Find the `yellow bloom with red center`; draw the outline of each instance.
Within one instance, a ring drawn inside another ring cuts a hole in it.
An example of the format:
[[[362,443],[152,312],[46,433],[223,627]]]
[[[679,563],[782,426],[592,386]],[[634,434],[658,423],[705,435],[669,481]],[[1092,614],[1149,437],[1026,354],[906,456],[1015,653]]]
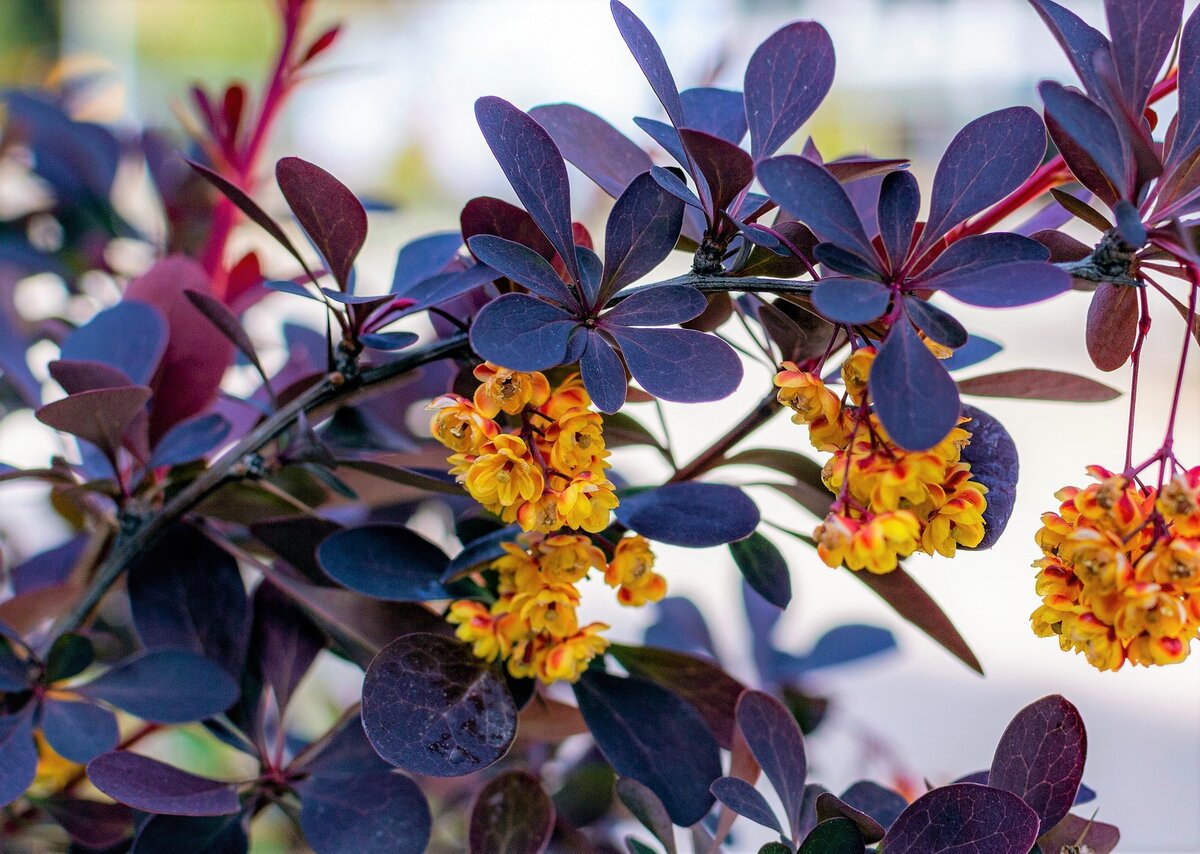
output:
[[[521,504],[516,514],[516,520],[524,532],[531,532],[550,533],[564,526],[565,521],[558,511],[558,503],[559,493],[547,488],[539,498]]]
[[[928,519],[922,532],[922,549],[930,554],[937,553],[949,558],[953,558],[959,545],[972,549],[981,543],[985,534],[985,525],[983,514],[987,508],[986,487],[974,481],[966,480],[955,486],[950,496],[941,501],[935,501],[937,508]],[[964,471],[962,475],[969,479],[969,471]]]
[[[445,446],[458,453],[477,454],[482,446],[500,432],[499,425],[490,418],[486,417],[469,401],[457,395],[447,394],[434,399],[426,408],[435,412],[430,425],[432,436]]]
[[[623,605],[637,607],[649,602],[656,602],[662,599],[666,592],[666,579],[653,571],[655,557],[647,540],[639,535],[631,535],[617,542],[613,558],[608,564],[605,574],[605,581],[609,586],[617,588],[618,601]]]
[[[865,569],[874,574],[885,574],[897,568],[899,559],[911,555],[920,545],[920,524],[913,514],[904,510],[879,514],[860,526],[853,536],[845,558],[846,565],[853,570]]]
[[[608,527],[611,512],[619,503],[612,483],[598,473],[586,471],[576,475],[567,487],[562,490],[558,500],[558,511],[569,527],[582,529],[592,533],[598,533]]]
[[[859,527],[858,522],[840,513],[830,513],[814,531],[814,538],[817,543],[818,556],[829,566],[834,567],[842,565],[846,560],[854,535]]]
[[[928,498],[931,486],[943,483],[946,475],[945,462],[935,454],[927,452],[906,453],[893,461],[880,458],[872,469],[864,474],[862,486],[869,490],[868,499],[873,510],[895,510],[920,504]]]
[[[1177,475],[1165,485],[1157,500],[1157,507],[1165,519],[1179,535],[1192,538],[1200,538],[1200,465]]]
[[[1186,659],[1190,651],[1190,638],[1171,636],[1158,637],[1147,634],[1140,636],[1129,644],[1126,655],[1132,663],[1144,666],[1176,664]]]
[[[556,638],[563,638],[574,634],[578,628],[576,609],[580,600],[580,594],[573,584],[551,583],[538,589],[517,593],[512,597],[512,610],[536,633],[543,633]]]
[[[550,395],[550,388],[546,377],[539,372],[515,372],[486,361],[474,369],[474,375],[481,383],[474,393],[474,406],[486,417],[493,418],[502,411],[510,415],[518,415],[528,406],[537,407],[547,402]]]
[[[507,611],[507,602],[501,607],[494,606],[490,609],[482,603],[468,600],[459,600],[452,604],[446,617],[447,621],[458,626],[456,636],[461,640],[472,645],[473,655],[489,662],[501,657],[507,657],[513,637],[522,633],[519,617]]]
[[[572,683],[576,682],[593,659],[604,652],[609,645],[609,641],[598,633],[610,627],[602,623],[592,623],[585,626],[572,636],[547,647],[539,654],[537,662],[537,676],[547,683],[560,680]]]
[[[521,438],[507,434],[500,434],[482,447],[481,452],[466,472],[464,484],[473,498],[494,513],[503,508],[512,507],[522,501],[530,501],[541,497],[545,484],[543,472],[532,458],[528,446]]]
[[[556,470],[570,474],[599,467],[609,452],[605,448],[603,433],[603,421],[600,414],[587,409],[574,409],[562,414],[546,432],[546,440],[550,445],[550,463]]]
[[[829,423],[836,422],[841,407],[836,395],[827,388],[822,380],[814,374],[800,370],[794,362],[784,361],[781,369],[774,377],[774,385],[779,388],[777,400],[795,411],[793,421],[798,424],[806,424],[823,417]]]
[[[861,347],[853,352],[845,361],[841,368],[841,377],[850,398],[858,405],[862,405],[867,394],[869,374],[877,353],[875,347]]]
[[[1125,603],[1115,615],[1113,626],[1120,638],[1130,640],[1143,633],[1154,637],[1177,636],[1184,630],[1187,619],[1187,611],[1180,599],[1155,584],[1142,583],[1133,585],[1125,591]]]
[[[1070,533],[1059,547],[1058,555],[1065,563],[1070,564],[1076,574],[1086,586],[1100,593],[1108,593],[1122,588],[1132,580],[1132,567],[1122,542],[1111,534],[1088,528],[1078,528]]]
[[[560,534],[545,538],[536,545],[537,560],[543,576],[547,581],[557,583],[575,583],[583,579],[591,569],[603,569],[605,565],[604,553],[584,535]]]
[[[552,421],[558,421],[567,413],[574,410],[591,408],[592,402],[586,390],[578,373],[572,373],[557,386],[552,391],[546,402],[540,406],[539,411]]]

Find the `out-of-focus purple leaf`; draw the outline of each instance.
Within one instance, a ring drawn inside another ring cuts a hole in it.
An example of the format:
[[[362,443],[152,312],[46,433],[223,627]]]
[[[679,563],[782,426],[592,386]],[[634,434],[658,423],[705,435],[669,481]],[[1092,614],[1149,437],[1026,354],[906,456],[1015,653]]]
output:
[[[68,632],[56,638],[45,657],[45,666],[42,677],[43,683],[50,684],[76,676],[92,664],[95,658],[94,648],[90,640],[79,634]]]
[[[1129,201],[1122,199],[1116,204],[1114,211],[1117,232],[1121,239],[1130,246],[1139,247],[1146,243],[1146,229],[1137,210]]]
[[[391,352],[406,348],[419,341],[419,336],[415,333],[404,331],[393,331],[380,333],[364,333],[359,336],[359,341],[365,346],[372,349]]]
[[[1127,165],[1119,131],[1107,112],[1099,105],[1076,91],[1072,92],[1054,81],[1043,81],[1038,88],[1049,120],[1078,147],[1113,186],[1124,196],[1130,191]],[[1089,185],[1093,182],[1085,181],[1085,186],[1097,193],[1097,188]],[[1087,176],[1076,174],[1082,181]],[[1071,159],[1067,158],[1068,164],[1073,166]]]
[[[296,157],[285,157],[276,163],[276,179],[280,189],[300,224],[323,256],[331,273],[343,292],[348,291],[353,264],[365,240],[367,229],[367,215],[361,203],[349,189],[331,174],[320,167]]]
[[[736,714],[738,726],[754,757],[773,786],[781,801],[788,819],[791,839],[798,840],[800,836],[800,822],[803,808],[807,763],[803,736],[794,718],[784,705],[769,695],[759,691],[747,691],[738,702]]]
[[[722,399],[736,391],[743,374],[743,365],[736,353],[727,343],[713,335],[689,329],[639,328],[622,326],[608,328],[620,346],[631,374],[648,393],[664,400],[687,403],[704,402]]]
[[[138,827],[130,854],[174,854],[184,847],[210,854],[246,854],[250,846],[246,828],[248,820],[244,813],[233,813],[228,815],[205,816],[151,815]]]
[[[321,291],[329,300],[343,305],[356,306],[361,306],[372,309],[392,300],[392,295],[388,294],[366,295],[359,295],[347,292],[342,292],[322,286]]]
[[[682,285],[659,285],[635,291],[603,315],[600,322],[600,326],[651,327],[683,323],[696,317],[704,311],[707,305],[705,297],[693,287]]]
[[[266,681],[272,686],[280,709],[285,709],[295,689],[325,644],[325,640],[317,626],[287,598],[277,585],[265,578],[255,591],[253,599],[253,624],[250,647],[257,667]]]
[[[49,698],[43,702],[41,712],[41,725],[43,734],[50,745],[59,754],[70,761],[85,764],[97,756],[112,749],[117,745],[119,738],[116,718],[110,711],[89,703],[68,701]]]
[[[458,231],[434,233],[414,240],[402,247],[398,254],[390,292],[397,296],[407,296],[415,286],[445,271],[447,267],[456,257],[463,243],[462,235]]]
[[[528,113],[545,128],[566,160],[575,166],[613,198],[619,197],[637,176],[649,170],[653,164],[650,158],[642,149],[600,117],[575,104],[561,103],[534,107]]]
[[[858,624],[848,624],[833,628],[820,637],[809,654],[797,657],[795,665],[789,670],[796,675],[827,667],[836,666],[882,654],[896,648],[896,641],[890,631],[874,626]]]
[[[490,854],[503,851],[513,854],[540,854],[549,842],[555,824],[555,810],[553,804],[542,789],[540,781],[528,772],[513,770],[493,779],[477,795],[470,816],[468,836],[470,854]]]
[[[893,171],[883,179],[879,197],[877,218],[881,239],[892,270],[899,270],[906,258],[911,244],[913,230],[920,207],[920,190],[916,179],[909,171]]]
[[[782,553],[769,539],[756,531],[748,537],[729,543],[730,553],[747,583],[765,599],[781,609],[785,609],[791,601],[792,593],[791,579],[787,563]]]
[[[1,96],[6,104],[10,129],[28,145],[34,157],[34,171],[47,182],[62,202],[69,204],[105,204],[110,193],[121,155],[121,144],[110,130],[100,125],[71,119],[62,106],[47,95],[8,88]]]
[[[1120,369],[1129,358],[1135,345],[1138,332],[1140,310],[1137,287],[1102,283],[1097,288],[1089,306],[1086,328],[1086,342],[1088,353],[1096,367],[1103,371],[1110,372]]]
[[[188,160],[188,165],[207,181],[215,187],[250,219],[261,227],[294,258],[303,265],[305,262],[295,246],[279,224],[240,188],[216,172],[198,163]]]
[[[890,301],[891,292],[888,287],[876,281],[844,277],[830,277],[821,280],[812,293],[813,304],[823,316],[834,322],[858,325],[872,322],[884,314]]]
[[[709,87],[697,87],[685,90],[680,95],[684,118],[684,126],[705,132],[735,145],[740,143],[748,129],[744,99],[741,92]]]
[[[712,637],[703,616],[691,600],[683,597],[667,597],[656,604],[657,621],[647,628],[645,634],[645,645],[687,653],[699,652],[716,659]]]
[[[599,410],[607,414],[616,413],[625,402],[627,390],[625,371],[617,354],[607,341],[596,330],[585,330],[583,334],[585,339],[585,347],[579,361],[582,378],[589,395]]]
[[[965,328],[952,316],[931,303],[910,295],[904,299],[906,312],[915,325],[931,339],[948,347],[955,348],[962,347],[968,341],[968,334]]]
[[[559,254],[572,280],[578,282],[580,276],[574,252],[569,185],[565,164],[550,135],[533,119],[503,99],[490,96],[478,99],[475,105],[476,118],[484,137],[522,204]]]
[[[973,478],[988,487],[987,507],[983,515],[985,526],[984,538],[974,549],[986,549],[991,547],[1003,533],[1014,508],[1019,467],[1019,458],[1015,442],[1000,422],[985,411],[969,405],[963,405],[963,415],[971,419],[964,427],[971,432],[971,443],[962,450],[961,459],[971,465]]]
[[[499,273],[486,265],[477,264],[464,270],[440,274],[415,285],[405,297],[413,300],[415,304],[406,309],[406,313],[414,313],[434,305],[446,302],[487,284],[499,277]]]
[[[1069,813],[1053,828],[1044,834],[1038,841],[1039,848],[1047,854],[1058,854],[1063,851],[1086,849],[1094,854],[1110,854],[1115,851],[1120,840],[1120,832],[1117,827],[1090,819],[1086,819]]]
[[[706,815],[715,801],[708,788],[721,773],[718,744],[701,716],[691,705],[668,690],[642,679],[617,677],[590,668],[573,688],[579,708],[601,752],[620,776],[633,778],[650,788],[660,799],[674,823],[683,826],[694,824]]]
[[[869,393],[884,428],[896,444],[910,450],[924,450],[932,447],[942,440],[956,424],[960,413],[960,404],[956,384],[921,340],[905,318],[894,326],[880,349],[872,368],[869,381]]]
[[[610,8],[619,32],[675,127],[683,127],[685,123],[683,108],[676,84],[660,48],[653,36],[642,21],[618,0],[611,0]]]
[[[623,497],[615,515],[627,527],[653,540],[689,548],[702,548],[725,544],[747,537],[756,529],[760,519],[758,508],[742,490],[732,485],[689,481],[667,484]]]
[[[206,657],[185,649],[159,648],[138,653],[118,663],[98,678],[72,690],[84,696],[105,701],[144,720],[159,723],[183,723],[205,719],[225,711],[236,701],[239,691],[237,683],[221,666]]]
[[[115,846],[130,835],[133,829],[133,813],[127,806],[79,798],[63,794],[57,794],[42,801],[40,805],[70,836],[73,841],[87,848],[103,850]]]
[[[64,390],[69,395],[98,389],[119,387],[131,385],[128,377],[120,370],[101,362],[72,360],[56,360],[49,363],[48,368],[50,375]]]
[[[619,799],[641,824],[655,836],[668,854],[675,854],[676,850],[672,821],[660,799],[651,789],[631,777],[622,777],[616,781],[615,789]]]
[[[948,359],[942,360],[943,367],[950,371],[954,371],[965,368],[984,361],[1004,349],[1000,344],[982,336],[969,334],[966,343],[957,349]]]
[[[33,738],[32,715],[32,705],[17,713],[0,717],[0,806],[6,806],[24,794],[35,779],[38,762],[38,752]]]
[[[1193,11],[1183,29],[1179,52],[1178,71],[1179,103],[1174,132],[1169,138],[1170,144],[1166,154],[1166,175],[1158,190],[1157,210],[1166,212],[1193,197],[1200,182],[1200,172],[1194,168],[1200,155],[1200,15]]]
[[[703,178],[700,187],[700,194],[709,216],[715,219],[718,212],[727,209],[741,191],[749,185],[754,177],[754,163],[750,156],[737,146],[711,134],[687,128],[679,128],[679,137],[695,168]]]
[[[98,789],[119,802],[149,813],[183,816],[212,816],[233,814],[240,810],[236,785],[197,776],[151,758],[127,751],[111,751],[95,758],[87,766],[88,778]]]
[[[571,314],[543,300],[525,294],[505,294],[485,306],[471,326],[470,339],[472,348],[483,358],[513,370],[524,371],[540,371],[562,363],[566,354],[569,337],[578,324]]]
[[[820,165],[804,157],[793,155],[784,155],[759,163],[757,170],[758,177],[774,201],[809,227],[822,241],[833,243],[866,259],[876,258],[876,254],[855,208],[845,190],[831,174]]]
[[[448,594],[439,580],[450,560],[441,549],[403,525],[373,524],[339,531],[331,535],[320,544],[317,553],[318,561],[327,575],[349,588],[373,597],[393,601],[422,601],[446,598]]]
[[[609,215],[606,226],[604,250],[605,254],[603,284],[597,300],[598,305],[603,305],[611,295],[655,269],[673,251],[682,226],[683,206],[679,199],[663,190],[648,171],[634,178],[621,194]]]
[[[890,854],[1006,854],[1027,854],[1037,838],[1038,820],[1036,813],[1016,796],[1002,790],[968,783],[937,787],[916,800],[893,823],[883,841],[883,847]]]
[[[140,385],[148,384],[155,372],[166,348],[168,331],[167,324],[161,312],[154,307],[140,302],[126,301],[97,313],[88,323],[69,334],[61,345],[60,356],[61,360],[100,362],[121,371],[132,383]]]
[[[959,381],[960,393],[996,397],[1074,402],[1101,402],[1115,399],[1121,395],[1120,391],[1084,376],[1050,369],[1025,368],[983,375]]]
[[[934,178],[929,215],[919,243],[917,254],[932,245],[952,228],[986,207],[1000,200],[1022,183],[1039,165],[1046,150],[1046,132],[1041,119],[1033,109],[1021,106],[999,110],[981,117],[967,124],[950,143],[939,164]]]
[[[746,112],[751,139],[751,149],[755,161],[763,161],[779,149],[814,112],[830,89],[834,77],[835,61],[833,44],[826,30],[818,23],[808,21],[791,23],[772,34],[756,49],[747,66],[744,82]]]
[[[881,275],[875,263],[866,260],[851,252],[831,243],[818,243],[813,250],[813,255],[827,270],[855,278],[871,280],[877,282],[881,280]]]
[[[885,829],[889,828],[909,804],[901,795],[892,790],[870,781],[860,781],[853,784],[840,795],[841,801],[868,815]]]
[[[723,777],[715,780],[711,787],[712,794],[723,804],[739,815],[775,831],[781,836],[787,835],[765,798],[754,786],[744,780],[734,777]]]
[[[230,434],[232,426],[224,416],[210,412],[180,422],[170,429],[155,446],[146,468],[152,469],[165,466],[172,466],[194,461],[201,458],[219,446]]]
[[[208,294],[200,291],[186,290],[184,294],[197,310],[202,314],[237,348],[256,369],[260,376],[266,379],[266,375],[257,355],[255,347],[235,314],[220,301]]]
[[[988,779],[988,785],[1014,793],[1037,813],[1041,823],[1039,835],[1051,829],[1066,815],[1073,804],[1081,781],[1087,750],[1087,738],[1082,718],[1075,706],[1060,695],[1050,695],[1031,704],[1017,713],[1004,732],[996,748]]]
[[[568,307],[577,305],[578,299],[556,273],[550,263],[537,253],[525,246],[493,235],[476,235],[468,241],[472,253],[483,263],[540,296]]]
[[[72,570],[83,554],[90,538],[87,533],[78,535],[59,546],[37,554],[11,569],[10,573],[14,594],[19,595],[59,584],[67,580]],[[3,666],[3,649],[0,649],[0,670]],[[13,690],[4,688],[0,684],[0,690]]]
[[[510,692],[495,667],[473,656],[469,647],[459,641],[439,635],[418,633],[401,636],[382,650],[366,671],[362,694],[362,721],[367,736],[383,760],[410,772],[434,776],[461,776],[480,770],[498,761],[508,750],[516,734],[517,712]]]
[[[112,460],[120,447],[126,430],[143,410],[151,395],[151,390],[144,386],[126,386],[81,392],[43,406],[34,413],[38,420],[53,428],[85,440],[97,446]]]

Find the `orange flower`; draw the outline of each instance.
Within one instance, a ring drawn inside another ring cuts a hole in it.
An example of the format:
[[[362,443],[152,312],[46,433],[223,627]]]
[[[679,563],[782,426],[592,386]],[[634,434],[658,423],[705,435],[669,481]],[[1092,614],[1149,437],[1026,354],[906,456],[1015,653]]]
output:
[[[482,382],[473,395],[475,407],[486,417],[493,418],[502,411],[510,415],[520,414],[527,406],[539,407],[549,399],[550,389],[546,377],[539,372],[526,373],[512,371],[489,362],[485,362],[474,369],[474,377]]]
[[[655,558],[648,541],[640,535],[630,535],[617,543],[612,561],[608,564],[605,575],[605,581],[609,586],[618,588],[618,601],[623,605],[636,607],[661,600],[666,592],[666,579],[653,571]]]

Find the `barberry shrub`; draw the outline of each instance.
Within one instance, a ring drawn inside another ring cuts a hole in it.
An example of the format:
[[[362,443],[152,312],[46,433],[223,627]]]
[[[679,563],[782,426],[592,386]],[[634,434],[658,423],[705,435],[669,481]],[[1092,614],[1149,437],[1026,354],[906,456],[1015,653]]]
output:
[[[276,163],[275,180],[296,222],[286,227],[256,201],[264,144],[286,98],[335,42],[339,30],[308,33],[309,0],[277,0],[284,45],[264,89],[192,90],[190,147],[161,132],[130,134],[72,118],[73,90],[6,92],[6,169],[24,169],[48,190],[33,208],[4,222],[0,349],[5,404],[74,439],[69,453],[36,470],[0,467],[0,481],[40,480],[73,537],[11,566],[0,612],[0,789],[5,847],[70,846],[77,851],[246,851],[260,815],[282,815],[318,854],[372,851],[675,851],[680,827],[700,852],[719,849],[752,822],[778,838],[760,851],[1015,854],[1114,850],[1117,828],[1069,811],[1095,796],[1082,782],[1087,743],[1079,711],[1057,694],[1020,709],[999,739],[991,768],[927,790],[862,781],[835,795],[808,778],[803,735],[819,726],[828,701],[805,690],[808,673],[893,649],[891,633],[865,624],[836,627],[803,656],[775,647],[771,630],[791,599],[790,567],[763,527],[752,491],[765,488],[794,500],[798,522],[769,529],[813,547],[818,561],[858,579],[967,666],[983,672],[975,654],[903,562],[918,552],[944,559],[995,544],[1013,513],[1018,452],[1002,423],[961,396],[1092,402],[1120,394],[1098,381],[1043,367],[955,378],[1000,348],[953,317],[955,303],[992,309],[1038,303],[1070,289],[1093,291],[1086,348],[1101,371],[1133,364],[1128,448],[1088,470],[1096,483],[1063,489],[1037,536],[1031,628],[1101,670],[1182,663],[1200,629],[1200,466],[1175,454],[1185,362],[1200,333],[1195,215],[1200,199],[1200,15],[1182,25],[1183,0],[1106,0],[1110,37],[1050,0],[1029,0],[1067,54],[1083,88],[1043,82],[1044,113],[1018,106],[978,117],[953,137],[923,195],[904,158],[825,157],[796,136],[832,86],[835,48],[818,22],[787,23],[753,51],[740,92],[703,86],[680,91],[655,37],[621,1],[611,2],[614,25],[662,106],[661,117],[635,119],[650,140],[630,140],[593,112],[566,102],[523,109],[492,95],[475,103],[478,126],[521,206],[482,196],[463,205],[459,227],[402,246],[388,293],[357,293],[354,267],[370,221],[360,199],[325,169],[291,156]],[[657,545],[729,551],[743,578],[755,673],[727,674],[696,605],[668,593]],[[1138,369],[1162,304],[1185,319],[1166,433],[1149,459],[1132,459]],[[144,239],[113,204],[114,177],[123,159],[149,170],[168,229],[159,260],[126,282],[110,265],[113,240]],[[641,423],[659,402],[713,402],[756,383],[763,399],[691,461],[677,460],[666,429]],[[22,316],[9,296],[12,282],[48,271],[76,295],[96,271],[122,281],[122,297],[82,321]],[[314,738],[296,725],[296,690],[323,651],[363,668],[361,697]],[[267,372],[240,316],[273,291],[320,305],[328,334],[288,326],[286,363]],[[169,764],[144,739],[183,731],[229,748],[239,776],[214,778]],[[588,612],[583,593],[658,611],[642,646],[615,643]],[[572,219],[568,162],[614,199],[601,236]],[[793,448],[754,447],[753,432],[786,409],[799,426]],[[670,476],[614,468],[611,449],[635,444],[661,456]],[[230,249],[235,226],[277,242],[287,261]],[[235,363],[259,376],[257,391],[235,396],[223,382]],[[663,281],[654,272],[672,252],[691,256],[691,272]],[[43,384],[25,356],[47,342],[58,351]],[[1100,232],[1092,246],[1056,230],[1074,218]],[[1154,105],[1178,91],[1177,116],[1160,132]]]

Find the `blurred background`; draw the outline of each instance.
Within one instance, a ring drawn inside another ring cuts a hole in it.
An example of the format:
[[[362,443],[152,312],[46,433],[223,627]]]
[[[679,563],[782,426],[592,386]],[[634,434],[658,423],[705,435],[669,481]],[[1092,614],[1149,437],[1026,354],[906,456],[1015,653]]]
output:
[[[1200,853],[1200,662],[1194,657],[1180,666],[1101,673],[1032,634],[1034,532],[1060,486],[1083,483],[1086,464],[1121,466],[1128,400],[1079,406],[987,401],[983,405],[1008,426],[1023,454],[1018,503],[1006,535],[994,550],[947,560],[911,559],[908,568],[947,610],[988,671],[982,679],[899,619],[844,570],[832,571],[796,541],[771,535],[791,560],[795,596],[776,637],[784,649],[805,649],[827,628],[846,621],[880,624],[897,633],[899,652],[814,679],[812,688],[836,699],[827,724],[810,742],[811,777],[836,791],[860,776],[896,774],[942,783],[987,765],[1003,726],[1020,707],[1047,693],[1062,692],[1082,709],[1092,744],[1084,781],[1099,792],[1097,818],[1122,828],[1122,851]],[[268,159],[292,153],[324,166],[362,195],[395,206],[374,215],[358,278],[363,291],[387,289],[398,245],[420,233],[457,227],[457,208],[472,195],[513,197],[474,123],[472,103],[481,94],[497,94],[523,107],[563,100],[581,103],[641,142],[633,115],[658,116],[659,107],[613,26],[604,0],[331,0],[318,4],[311,32],[336,19],[346,22],[341,39],[287,107]],[[910,157],[924,185],[954,131],[976,115],[1007,105],[1036,103],[1035,84],[1047,76],[1074,83],[1069,66],[1037,15],[1021,0],[629,0],[661,42],[680,87],[705,83],[740,89],[745,60],[763,37],[794,18],[817,18],[832,34],[839,64],[832,94],[788,149],[797,152],[810,132],[826,158],[857,152]],[[59,60],[100,73],[84,118],[130,125],[177,126],[176,112],[196,80],[214,89],[235,77],[256,83],[266,74],[277,34],[265,0],[0,0],[0,83],[41,84]],[[1083,348],[1086,295],[1072,292],[1028,309],[988,312],[954,305],[955,314],[971,329],[1002,342],[1006,350],[973,372],[1042,365],[1096,376]],[[750,673],[750,651],[741,610],[738,574],[725,549],[699,553],[661,547],[660,564],[674,595],[691,596],[704,611],[733,674]],[[1176,314],[1152,297],[1154,325],[1139,404],[1136,458],[1159,444],[1184,327]],[[667,407],[666,418],[679,458],[686,459],[732,423],[769,388],[770,373],[752,364],[737,397],[717,404]],[[0,489],[0,535],[10,556],[28,556],[66,536],[46,512],[41,488],[9,484]],[[0,419],[0,461],[19,466],[43,465],[62,445],[25,410]],[[316,321],[294,300],[276,294],[251,310],[250,325],[269,360],[281,319]],[[1191,359],[1176,453],[1200,465],[1200,359]],[[639,640],[653,609],[631,613],[597,600],[591,615],[614,623],[613,640]],[[753,445],[808,449],[806,434],[782,416],[754,436]],[[608,200],[580,175],[572,174],[577,219],[601,223]],[[756,493],[766,518],[803,531],[814,523],[792,504]],[[657,475],[651,457],[619,451],[618,466],[634,482]],[[24,295],[36,313],[60,311],[53,286]],[[1077,0],[1066,4],[1103,30],[1100,0]],[[345,700],[336,689],[312,685],[313,703],[328,709]],[[325,674],[352,687],[359,671],[329,662]],[[31,369],[42,379],[54,347],[31,353]],[[137,175],[125,175],[131,219],[137,219]],[[1127,369],[1102,379],[1127,391]]]

